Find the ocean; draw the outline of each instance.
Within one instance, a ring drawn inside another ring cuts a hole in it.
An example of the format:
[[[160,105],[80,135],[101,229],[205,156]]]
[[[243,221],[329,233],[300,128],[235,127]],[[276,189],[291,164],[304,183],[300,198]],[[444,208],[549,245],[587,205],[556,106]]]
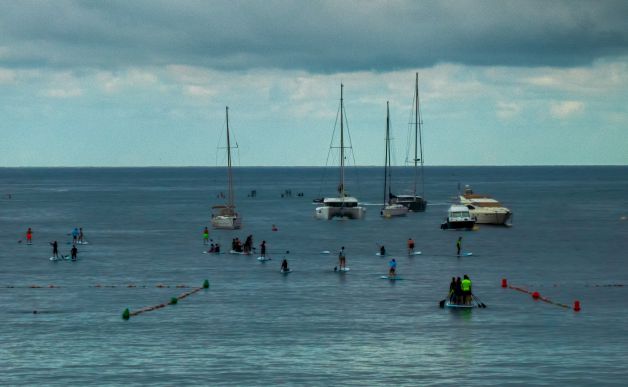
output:
[[[314,198],[335,193],[337,170],[318,168],[239,168],[234,169],[237,208],[243,218],[243,229],[232,231],[211,230],[210,238],[228,251],[232,238],[253,235],[255,247],[265,240],[272,260],[262,264],[253,256],[203,254],[202,228],[209,225],[210,206],[223,203],[217,196],[227,188],[224,168],[0,168],[0,319],[0,385],[469,385],[625,385],[628,381],[628,167],[425,167],[426,212],[395,219],[381,219],[378,209],[383,201],[383,168],[352,168],[346,188],[368,206],[365,220],[314,220]],[[463,185],[470,184],[477,193],[490,194],[514,212],[513,227],[480,225],[476,231],[440,230],[449,205]],[[470,275],[475,293],[488,308],[463,311],[438,308],[447,294],[451,276]],[[61,254],[69,254],[72,228],[82,227],[89,245],[79,245],[78,261],[50,261],[51,241],[58,240]],[[201,286],[206,278],[211,286],[173,304],[123,320],[122,311],[169,303],[170,299]],[[393,172],[393,188],[398,192],[410,187],[411,171],[397,167]],[[401,281],[382,280],[390,257],[396,258]],[[345,246],[349,273],[334,273],[339,247]],[[472,257],[455,257],[455,244],[459,236]],[[548,303],[515,289],[500,287],[504,277],[512,287],[538,292]],[[413,238],[422,255],[407,257],[406,239]],[[278,270],[284,257],[293,271],[286,276]],[[382,243],[390,256],[385,258],[374,255]],[[33,245],[26,245],[25,234],[32,227]],[[581,302],[581,312],[571,309],[575,299]]]

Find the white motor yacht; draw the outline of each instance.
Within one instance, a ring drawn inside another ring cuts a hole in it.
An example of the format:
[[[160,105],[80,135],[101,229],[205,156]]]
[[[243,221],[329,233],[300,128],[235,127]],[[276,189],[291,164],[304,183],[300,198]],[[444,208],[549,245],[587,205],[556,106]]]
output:
[[[448,216],[445,221],[441,225],[441,229],[467,229],[469,230],[473,228],[476,222],[475,218],[471,215],[469,210],[466,206],[462,205],[451,205],[448,211]]]
[[[496,200],[486,195],[474,194],[470,186],[466,184],[464,194],[459,196],[460,203],[468,208],[472,216],[476,217],[476,223],[483,224],[506,225],[512,216],[512,212]]]

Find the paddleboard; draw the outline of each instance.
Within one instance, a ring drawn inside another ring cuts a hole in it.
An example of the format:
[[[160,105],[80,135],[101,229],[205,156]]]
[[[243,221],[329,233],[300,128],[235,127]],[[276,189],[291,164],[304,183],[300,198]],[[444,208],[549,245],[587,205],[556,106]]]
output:
[[[258,261],[263,262],[268,261],[273,259],[269,257],[261,257],[261,256],[257,258]]]
[[[450,308],[467,309],[471,309],[475,307],[475,305],[469,304],[458,304],[450,303],[450,301],[446,301],[445,304],[445,306]]]
[[[471,256],[474,254],[471,252],[467,252],[463,253],[459,254],[461,255],[455,255],[458,256]]]
[[[330,251],[321,251],[320,254],[330,254]]]
[[[238,255],[251,255],[251,253],[239,252],[234,250],[230,250],[229,253],[229,254]]]
[[[410,253],[407,255],[411,256],[420,255],[423,253],[421,251],[417,251],[415,252]]]
[[[86,245],[90,243],[87,241],[80,241],[76,243],[80,245]]]
[[[382,255],[382,254],[378,252],[379,253],[374,254],[377,256],[384,256],[387,254]]]
[[[346,267],[344,268],[339,268],[341,269],[335,268],[334,271],[337,272],[347,272],[351,269]]]
[[[382,276],[379,278],[384,279],[390,280],[392,281],[399,280],[403,280],[403,278],[396,276],[392,277],[388,276]]]
[[[287,270],[281,270],[279,271],[283,274],[287,274],[293,271],[290,269]]]
[[[58,257],[51,256],[53,257],[48,258],[52,261],[58,261],[67,260],[71,260],[71,256],[64,256],[62,255]]]
[[[202,253],[204,254],[208,254],[215,255],[223,254],[223,252],[215,252],[203,251]]]

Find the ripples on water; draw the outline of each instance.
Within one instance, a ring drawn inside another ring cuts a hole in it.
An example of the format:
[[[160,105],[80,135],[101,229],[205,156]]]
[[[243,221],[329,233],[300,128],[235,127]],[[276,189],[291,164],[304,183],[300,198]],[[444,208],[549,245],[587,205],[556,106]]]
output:
[[[265,238],[275,259],[262,265],[254,257],[202,254],[201,232],[224,181],[223,169],[0,169],[3,193],[12,193],[12,200],[2,199],[0,297],[2,332],[0,384],[116,385],[127,384],[273,385],[278,384],[338,385],[528,384],[543,385],[578,385],[623,384],[628,380],[626,310],[627,287],[594,287],[606,284],[628,284],[626,259],[628,223],[620,218],[628,214],[628,168],[427,168],[426,195],[431,204],[426,213],[390,220],[379,219],[377,206],[369,206],[365,221],[314,221],[312,198],[333,192],[333,185],[320,192],[320,169],[241,169],[236,171],[237,203],[246,227],[239,232],[213,231],[211,236],[227,248],[233,236],[254,235],[256,246]],[[476,232],[443,231],[438,228],[459,182],[473,185],[476,192],[492,194],[515,212],[514,228],[481,226]],[[474,289],[489,308],[469,311],[441,310],[437,304],[447,293],[450,276],[468,273],[474,281]],[[136,309],[165,302],[190,289],[158,288],[156,284],[200,286],[207,277],[212,287],[171,306],[123,321],[120,316],[124,308]],[[69,253],[68,234],[73,226],[82,226],[91,245],[79,246],[79,262],[50,262],[50,240],[59,239],[62,254]],[[562,303],[580,299],[584,309],[579,313],[531,300],[529,295],[499,288],[501,277]],[[360,169],[360,189],[352,192],[364,202],[381,203],[380,169]],[[393,283],[378,278],[387,270],[387,259],[374,256],[379,242],[399,261],[399,272],[406,280]],[[333,273],[337,248],[346,245],[349,274]],[[462,234],[465,250],[475,252],[475,257],[455,259],[455,240]],[[407,238],[412,236],[423,255],[410,258],[403,255]],[[16,243],[28,227],[34,227],[34,245]],[[294,272],[283,276],[278,268],[284,255]],[[305,193],[305,197],[280,198],[284,189]],[[30,284],[61,286],[57,288],[30,289]],[[257,190],[257,199],[245,197],[252,188]],[[114,288],[95,288],[95,284],[118,286]],[[271,232],[271,224],[277,224],[280,232]]]

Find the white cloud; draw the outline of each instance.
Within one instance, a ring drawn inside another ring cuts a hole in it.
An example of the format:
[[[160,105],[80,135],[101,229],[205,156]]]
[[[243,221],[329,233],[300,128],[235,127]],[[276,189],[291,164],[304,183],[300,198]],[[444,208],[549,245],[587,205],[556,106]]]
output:
[[[519,103],[513,102],[497,101],[496,114],[500,119],[505,120],[511,119],[519,115],[522,111],[522,107]]]
[[[81,96],[83,94],[83,90],[79,88],[56,88],[52,89],[47,89],[42,92],[42,95],[53,98],[69,98]]]
[[[15,82],[16,78],[16,72],[13,70],[6,69],[0,68],[0,84],[6,84]]]
[[[568,118],[568,117],[582,112],[585,106],[583,102],[577,101],[562,101],[560,102],[553,102],[550,106],[550,114],[556,118],[563,119]]]

